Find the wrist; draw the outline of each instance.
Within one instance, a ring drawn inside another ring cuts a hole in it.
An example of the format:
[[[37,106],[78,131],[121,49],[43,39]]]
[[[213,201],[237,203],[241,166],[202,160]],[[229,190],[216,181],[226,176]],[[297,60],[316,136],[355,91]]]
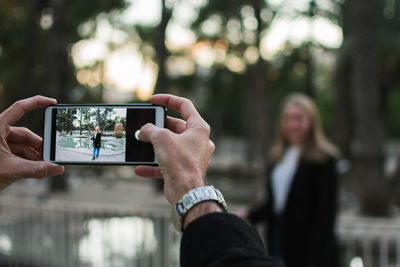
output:
[[[207,185],[206,184],[204,177],[200,175],[194,175],[188,174],[181,178],[181,176],[175,176],[175,178],[170,179],[172,185],[174,185],[175,186],[171,187],[173,194],[170,195],[174,197],[171,201],[171,204],[174,204],[178,202],[185,194],[194,189],[199,187],[203,187]],[[191,179],[187,179],[187,177],[191,177]]]
[[[180,192],[176,195],[178,197],[176,202],[177,202],[186,194],[192,190],[196,188],[202,187],[206,186],[206,184],[203,180],[200,180],[191,182],[186,182],[179,188],[182,189],[176,192]]]
[[[182,229],[185,230],[190,223],[200,217],[206,214],[216,212],[222,212],[224,211],[221,207],[216,201],[212,200],[206,200],[208,201],[201,202],[196,205],[191,209],[189,210],[183,219],[182,225]]]
[[[186,193],[174,206],[172,212],[172,220],[177,230],[180,231],[184,230],[190,222],[203,215],[207,213],[214,212],[219,212],[227,209],[226,203],[220,191],[213,186],[204,186],[195,188]]]

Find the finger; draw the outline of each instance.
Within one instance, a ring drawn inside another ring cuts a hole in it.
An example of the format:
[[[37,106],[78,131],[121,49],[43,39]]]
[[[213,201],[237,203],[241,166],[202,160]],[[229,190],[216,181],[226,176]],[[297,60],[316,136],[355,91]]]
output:
[[[192,102],[185,98],[171,95],[167,94],[160,94],[152,96],[150,100],[152,104],[161,105],[178,112],[182,115],[182,117],[187,123],[187,127],[189,128],[197,126],[204,126],[205,122],[197,111]]]
[[[168,116],[167,117],[166,127],[173,132],[179,134],[185,131],[186,129],[186,122],[183,120],[176,118]]]
[[[164,128],[160,128],[151,123],[148,123],[141,127],[141,128],[139,132],[139,140],[145,142],[151,142],[154,146],[154,142],[157,137],[157,135],[159,139],[164,131],[165,135],[167,131],[169,131],[170,130]]]
[[[39,152],[35,151],[30,147],[25,145],[9,143],[9,147],[12,153],[15,155],[28,160],[38,161],[41,160],[41,154],[40,156]]]
[[[10,107],[1,114],[0,113],[1,119],[1,120],[5,122],[6,124],[11,125],[17,121],[26,113],[32,110],[39,108],[43,108],[49,105],[55,104],[58,102],[54,99],[38,95],[33,97],[17,101]]]
[[[13,165],[17,164],[18,170],[18,175],[17,173],[18,178],[42,178],[46,177],[59,175],[63,173],[65,168],[61,165],[59,165],[43,161],[34,161],[23,159],[18,159],[12,162]]]
[[[28,129],[24,127],[10,127],[10,129],[7,137],[7,141],[12,143],[29,145],[37,151],[38,151],[41,156],[42,152],[42,138],[37,135]]]
[[[140,128],[139,134],[138,136],[140,141],[145,142],[151,142],[151,139],[152,131],[156,131],[155,127],[156,126],[150,123],[148,123],[146,124]]]
[[[150,178],[160,178],[164,177],[162,175],[159,167],[147,166],[136,166],[134,169],[136,175],[143,177]]]

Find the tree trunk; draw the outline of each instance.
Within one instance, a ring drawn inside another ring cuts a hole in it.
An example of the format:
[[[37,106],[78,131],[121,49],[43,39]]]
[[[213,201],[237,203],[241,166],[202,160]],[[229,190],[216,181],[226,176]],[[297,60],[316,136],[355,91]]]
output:
[[[350,64],[349,51],[350,47],[346,40],[345,40],[341,48],[338,53],[336,64],[335,83],[335,103],[333,123],[333,127],[332,138],[334,142],[339,148],[343,157],[348,158],[350,157],[350,148],[352,137],[352,129],[353,115],[351,102],[350,79],[351,68]]]
[[[45,5],[44,0],[35,0],[32,1],[30,13],[27,18],[26,33],[24,44],[22,68],[19,70],[20,76],[18,86],[12,90],[8,90],[7,94],[10,96],[11,103],[32,96],[38,94],[38,90],[34,86],[33,77],[35,64],[37,59],[38,45],[39,26],[38,22],[42,11]],[[37,133],[42,133],[43,127],[43,120],[41,116],[37,116],[33,113],[28,113],[18,122],[15,124],[20,125],[24,125],[29,124],[31,130]]]
[[[266,75],[267,71],[268,63],[260,58],[256,64],[249,67],[248,75],[249,79],[246,82],[248,91],[247,95],[248,125],[248,144],[247,159],[250,164],[255,160],[260,159],[263,168],[265,168],[269,150],[270,150],[272,137],[272,128],[270,114],[270,103],[269,103],[267,79]],[[265,26],[260,16],[263,3],[256,1],[252,4],[255,10],[255,16],[258,22],[256,33],[257,38],[255,46],[260,47],[262,32]]]
[[[156,60],[158,67],[158,72],[157,79],[154,91],[155,94],[162,93],[166,93],[168,86],[168,78],[165,69],[165,64],[169,54],[167,48],[165,44],[166,29],[169,21],[172,15],[172,10],[166,7],[166,0],[162,0],[162,15],[160,23],[156,30],[156,35],[154,43],[154,46],[156,50]]]
[[[268,88],[266,75],[267,69],[267,62],[260,60],[255,66],[252,72],[252,82],[253,90],[252,88],[253,103],[253,116],[256,128],[254,128],[256,136],[254,140],[259,140],[258,146],[256,149],[260,154],[262,163],[265,163],[267,160],[271,145],[272,136],[272,132],[270,110],[270,106],[268,94]]]
[[[389,188],[383,176],[383,153],[384,131],[383,115],[381,103],[381,93],[378,86],[378,46],[377,42],[378,38],[378,27],[379,5],[378,0],[365,1],[363,0],[351,0],[351,9],[353,43],[351,52],[352,74],[351,82],[354,93],[354,113],[355,117],[354,132],[354,137],[352,146],[353,162],[353,177],[358,180],[361,209],[362,214],[373,215],[385,215],[388,213],[389,201]]]
[[[50,96],[57,98],[59,102],[68,102],[68,97],[67,92],[69,91],[71,84],[70,84],[72,72],[72,67],[68,55],[67,46],[68,48],[68,33],[66,17],[66,12],[67,0],[49,0],[49,7],[52,8],[53,14],[53,24],[50,30],[47,46],[46,78],[45,80]],[[67,175],[62,175],[48,179],[50,191],[68,191]]]
[[[311,43],[308,43],[304,48],[307,54],[306,58],[304,60],[306,67],[305,87],[305,93],[312,98],[314,98],[315,94],[314,86],[313,81],[313,77],[314,65],[312,55],[311,47]]]

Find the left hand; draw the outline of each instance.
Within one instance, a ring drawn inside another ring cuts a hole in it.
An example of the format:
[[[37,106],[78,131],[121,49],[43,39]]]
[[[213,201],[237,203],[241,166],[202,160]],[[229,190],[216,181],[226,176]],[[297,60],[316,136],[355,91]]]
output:
[[[49,105],[56,104],[57,100],[41,96],[37,96],[18,101],[2,113],[0,115],[0,191],[17,180],[24,178],[42,178],[62,174],[64,171],[64,167],[59,165],[43,161],[42,158],[42,138],[35,134],[25,127],[16,127],[11,125],[18,121],[25,113],[38,108],[43,108]]]

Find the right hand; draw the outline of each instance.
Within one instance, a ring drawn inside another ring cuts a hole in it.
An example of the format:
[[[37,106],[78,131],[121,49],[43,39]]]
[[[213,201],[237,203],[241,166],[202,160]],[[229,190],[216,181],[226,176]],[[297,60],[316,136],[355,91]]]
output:
[[[149,123],[143,126],[140,130],[139,139],[145,142],[151,142],[153,146],[159,165],[158,167],[146,166],[139,166],[135,167],[135,173],[140,176],[153,178],[160,177],[164,178],[164,192],[167,200],[172,204],[176,204],[184,194],[194,188],[205,185],[205,176],[209,161],[215,147],[213,143],[209,138],[210,132],[210,127],[201,117],[190,100],[172,95],[161,94],[159,95],[154,95],[150,100],[152,104],[161,105],[178,112],[182,115],[183,120],[167,116],[167,128],[161,128]]]

